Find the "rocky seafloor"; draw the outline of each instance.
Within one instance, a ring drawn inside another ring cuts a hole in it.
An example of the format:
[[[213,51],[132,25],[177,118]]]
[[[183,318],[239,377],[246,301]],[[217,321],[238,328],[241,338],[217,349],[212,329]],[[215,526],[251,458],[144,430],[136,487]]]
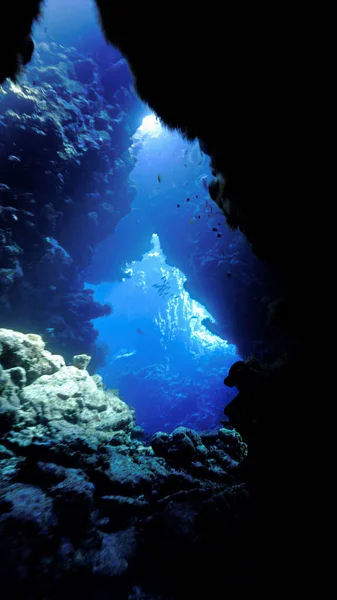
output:
[[[160,600],[180,598],[215,597],[215,590],[225,580],[227,586],[244,586],[251,582],[245,564],[253,567],[248,543],[250,496],[242,480],[241,472],[248,449],[238,433],[230,425],[211,431],[197,432],[181,426],[170,434],[158,432],[150,439],[135,422],[134,413],[120,397],[117,390],[107,390],[99,375],[90,376],[86,369],[89,359],[86,355],[75,356],[72,365],[66,365],[63,357],[51,354],[40,336],[0,328],[0,575],[2,591],[21,594],[23,598],[56,598],[61,593],[67,597]]]

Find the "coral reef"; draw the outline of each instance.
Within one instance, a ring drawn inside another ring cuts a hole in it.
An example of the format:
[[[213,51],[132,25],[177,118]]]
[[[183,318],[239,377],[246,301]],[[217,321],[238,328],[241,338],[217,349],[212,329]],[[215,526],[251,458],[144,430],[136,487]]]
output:
[[[97,65],[93,60],[76,53],[75,49],[62,48],[53,43],[41,43],[35,48],[34,63],[20,78],[20,82],[6,84],[0,95],[0,127],[1,131],[0,154],[0,302],[4,325],[27,330],[32,327],[47,339],[51,348],[62,351],[69,361],[73,354],[86,353],[93,355],[92,370],[102,357],[95,345],[96,333],[90,320],[109,313],[110,307],[100,305],[93,300],[92,293],[84,288],[85,268],[89,264],[95,245],[114,229],[119,220],[129,211],[136,190],[128,183],[128,175],[134,164],[128,154],[129,139],[138,123],[139,102],[133,94],[116,83],[115,89],[109,88],[109,102],[104,97],[105,91]],[[120,92],[129,110],[127,116],[118,106]]]
[[[12,411],[12,421],[16,424],[18,436],[28,444],[34,439],[46,440],[57,433],[60,436],[66,437],[70,434],[75,437],[76,432],[83,436],[94,436],[104,441],[113,431],[126,430],[132,426],[133,419],[131,411],[113,392],[105,389],[99,376],[91,377],[85,369],[83,360],[79,366],[66,366],[63,357],[52,354],[45,349],[45,345],[41,337],[35,334],[24,334],[0,328],[0,345],[3,387],[7,390],[5,408]],[[78,363],[78,357],[74,356],[74,364]],[[16,439],[14,434],[13,443]]]
[[[2,589],[9,589],[28,598],[56,598],[74,588],[84,598],[91,598],[93,593],[109,594],[124,600],[135,598],[179,599],[216,592],[225,572],[228,586],[246,587],[240,579],[241,566],[248,563],[247,531],[245,525],[249,512],[249,495],[241,480],[240,470],[247,456],[247,447],[236,431],[226,428],[198,433],[182,426],[169,434],[157,433],[149,443],[134,422],[132,412],[114,392],[104,389],[99,377],[91,377],[83,367],[66,366],[62,357],[48,353],[40,336],[1,329],[0,336],[0,570]],[[193,581],[196,567],[203,570],[203,582]],[[220,565],[219,552],[220,546],[222,568],[216,572],[215,567]]]

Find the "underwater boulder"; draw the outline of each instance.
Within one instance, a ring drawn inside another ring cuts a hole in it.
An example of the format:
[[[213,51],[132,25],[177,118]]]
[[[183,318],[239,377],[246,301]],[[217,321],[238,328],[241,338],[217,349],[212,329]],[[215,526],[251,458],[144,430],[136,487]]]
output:
[[[182,427],[178,427],[169,435],[162,432],[157,432],[153,437],[151,443],[153,449],[156,455],[181,464],[189,463],[194,460],[203,461],[207,455],[207,448],[205,447],[199,434],[190,428]]]
[[[129,457],[123,455],[111,448],[109,457],[102,469],[97,470],[95,475],[97,486],[104,496],[112,494],[121,495],[136,495],[145,493],[150,491],[151,487],[156,475],[147,465],[142,465],[138,464]]]
[[[229,454],[231,458],[238,460],[242,460],[246,456],[248,452],[248,446],[243,440],[240,434],[234,429],[221,428],[219,431],[219,438],[221,441],[220,448],[224,450]]]
[[[26,334],[8,329],[0,329],[0,362],[5,369],[10,369],[14,367],[21,367],[25,370],[27,377],[27,382],[31,383],[40,376],[54,373],[65,365],[63,357],[57,355],[53,355],[47,350],[45,350],[45,344],[41,336],[34,334]]]
[[[111,434],[116,431],[131,428],[133,423],[133,414],[125,403],[108,390],[104,391],[98,388],[95,382],[88,372],[72,366],[65,366],[51,375],[44,375],[35,380],[32,384],[24,388],[21,393],[21,400],[22,404],[21,417],[22,423],[28,425],[40,424],[56,428],[60,433],[77,429],[94,433],[99,437],[102,434]]]
[[[73,365],[77,368],[85,371],[91,359],[91,357],[85,354],[80,354],[82,355],[74,355],[73,358]]]
[[[153,436],[151,441],[151,445],[156,455],[160,457],[167,458],[169,445],[169,434],[162,432],[156,432]]]
[[[91,376],[96,385],[98,389],[103,390],[105,390],[105,385],[104,385],[102,376],[98,374],[95,374]],[[116,393],[115,395],[118,397],[119,397]]]

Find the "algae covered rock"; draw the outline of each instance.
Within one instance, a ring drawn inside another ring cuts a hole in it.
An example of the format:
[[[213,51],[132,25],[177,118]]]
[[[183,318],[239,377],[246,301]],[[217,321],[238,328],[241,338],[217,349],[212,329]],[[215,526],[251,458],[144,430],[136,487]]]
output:
[[[52,355],[49,351],[45,349],[45,344],[41,336],[32,333],[26,334],[8,329],[0,329],[0,362],[4,369],[8,370],[14,368],[21,367],[25,372],[29,384],[42,375],[54,373],[66,364],[62,356],[56,355]]]
[[[41,337],[34,334],[26,334],[6,329],[0,329],[0,435],[8,435],[11,442],[23,448],[35,443],[45,447],[52,438],[54,444],[57,439],[89,437],[95,436],[96,440],[108,441],[118,432],[131,430],[134,419],[134,412],[111,390],[106,390],[99,375],[91,377],[85,369],[91,358],[84,354],[74,356],[74,366],[66,366],[63,357],[48,352]]]
[[[91,359],[90,355],[84,354],[79,354],[81,355],[77,355],[73,356],[73,366],[77,367],[77,368],[85,371]]]
[[[22,421],[28,424],[40,423],[53,426],[59,429],[67,429],[71,425],[76,425],[86,430],[98,432],[111,432],[131,427],[133,422],[133,414],[124,402],[108,390],[104,391],[98,388],[96,383],[87,371],[79,369],[73,366],[64,366],[56,372],[50,375],[44,375],[35,380],[31,385],[25,387],[21,393],[21,415]]]
[[[247,445],[242,439],[241,435],[234,429],[229,429],[224,427],[219,430],[219,439],[221,440],[223,449],[230,454],[231,457],[237,460],[241,460],[247,455],[248,449]]]
[[[98,374],[91,375],[93,380],[96,384],[98,389],[104,390],[106,389],[104,384],[103,381],[102,376]],[[119,394],[115,393],[113,394],[118,397],[119,397]],[[115,392],[115,390],[111,390],[114,392]]]
[[[207,448],[205,447],[199,434],[190,428],[182,427],[178,427],[170,434],[159,432],[154,435],[151,442],[152,447],[156,455],[172,461],[177,461],[182,464],[189,463],[194,460],[203,460],[207,455]]]
[[[151,465],[145,465],[137,464],[132,458],[123,455],[111,449],[108,458],[104,467],[100,472],[100,486],[105,489],[108,494],[129,495],[140,494],[151,489],[151,485],[156,475],[151,468]]]

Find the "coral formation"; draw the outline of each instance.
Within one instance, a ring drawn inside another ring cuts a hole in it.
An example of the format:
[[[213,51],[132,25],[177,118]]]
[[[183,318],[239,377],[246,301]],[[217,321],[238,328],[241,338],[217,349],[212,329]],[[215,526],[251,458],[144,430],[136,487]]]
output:
[[[128,152],[129,141],[139,118],[140,104],[135,95],[116,82],[115,89],[110,84],[108,99],[96,62],[72,50],[53,43],[36,45],[34,65],[21,75],[17,84],[7,83],[0,94],[1,135],[0,150],[0,303],[3,318],[2,325],[27,330],[32,327],[47,339],[50,347],[63,352],[69,361],[73,354],[88,353],[92,355],[92,370],[102,358],[95,344],[97,336],[91,320],[109,313],[112,308],[93,301],[92,292],[84,288],[85,269],[89,263],[95,247],[116,225],[129,210],[136,190],[127,182],[133,163]],[[128,116],[120,109],[118,102],[120,92],[128,109]]]
[[[149,444],[134,423],[132,410],[111,391],[102,389],[99,379],[90,376],[84,369],[65,365],[63,358],[48,354],[40,336],[1,329],[0,334],[1,351],[0,396],[0,571],[2,588],[34,598],[56,598],[74,586],[82,598],[89,598],[98,589],[127,600],[135,596],[149,598],[154,594],[159,600],[180,599],[217,590],[225,570],[228,585],[240,585],[239,574],[246,551],[247,533],[242,527],[247,518],[249,498],[240,476],[240,466],[246,460],[247,448],[238,433],[226,428],[198,433],[188,428],[178,428],[169,435],[158,432]],[[226,539],[225,562],[218,576],[213,567],[219,563],[218,550]],[[213,578],[206,583],[192,582],[196,567]],[[221,528],[216,520],[221,517]]]

